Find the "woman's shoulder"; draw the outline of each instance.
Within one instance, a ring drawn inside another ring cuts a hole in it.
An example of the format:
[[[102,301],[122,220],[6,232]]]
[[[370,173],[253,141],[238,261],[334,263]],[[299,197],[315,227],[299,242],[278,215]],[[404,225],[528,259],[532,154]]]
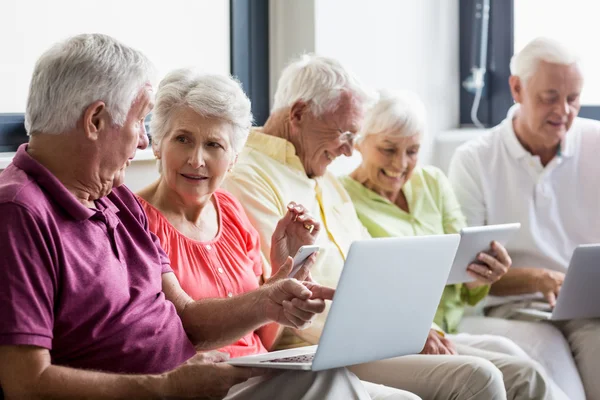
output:
[[[435,166],[427,165],[429,166],[418,167],[418,171],[414,171],[413,178],[417,178],[413,181],[413,187],[420,186],[422,190],[429,192],[434,198],[446,197],[448,191],[451,190],[451,186],[447,177],[442,170]]]
[[[226,211],[230,210],[235,211],[243,211],[243,207],[237,198],[231,193],[225,189],[219,187],[214,193],[214,195],[217,200],[222,211]]]
[[[164,230],[166,226],[170,226],[166,222],[166,217],[156,208],[148,201],[142,197],[138,194],[134,194],[146,214],[150,230],[157,235],[157,232]]]
[[[250,224],[246,213],[240,201],[232,194],[223,188],[219,188],[213,193],[218,203],[219,211],[222,215],[222,219],[227,221],[229,223],[233,222],[237,225],[243,225],[245,226]]]
[[[446,176],[443,171],[439,168],[431,165],[426,165],[428,166],[417,167],[412,175],[417,177],[425,183],[428,187],[433,188],[438,187],[446,182],[448,178]]]
[[[361,183],[357,181],[349,175],[345,175],[337,178],[339,183],[343,186],[346,191],[350,196],[355,203],[360,200],[364,200],[368,191]]]

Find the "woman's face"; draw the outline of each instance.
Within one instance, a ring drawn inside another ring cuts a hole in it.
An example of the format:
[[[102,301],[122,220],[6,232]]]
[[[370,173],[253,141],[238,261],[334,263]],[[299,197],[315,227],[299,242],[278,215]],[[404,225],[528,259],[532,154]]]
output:
[[[363,160],[361,166],[363,172],[366,176],[368,186],[377,193],[395,195],[399,193],[403,186],[410,178],[418,160],[418,155],[420,147],[420,134],[406,137],[399,136],[398,132],[389,131],[378,134],[367,135],[361,143],[356,146],[362,155]]]
[[[157,155],[160,159],[162,171],[162,178],[169,188],[178,194],[185,202],[192,203],[206,202],[221,185],[229,168],[233,165],[235,157],[231,141],[233,127],[228,123],[219,119],[203,117],[188,107],[182,107],[173,112],[168,126],[168,130],[162,141]]]

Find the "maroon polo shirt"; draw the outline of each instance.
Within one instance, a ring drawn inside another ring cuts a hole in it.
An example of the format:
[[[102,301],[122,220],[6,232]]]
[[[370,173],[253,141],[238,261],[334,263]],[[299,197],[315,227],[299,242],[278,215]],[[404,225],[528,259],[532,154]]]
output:
[[[22,145],[10,165],[0,175],[0,345],[32,345],[49,349],[54,364],[79,368],[124,373],[160,373],[173,369],[195,354],[194,347],[186,335],[173,304],[165,298],[161,288],[161,274],[171,271],[168,258],[161,248],[156,237],[149,231],[145,213],[129,189],[123,186],[115,189],[107,196],[95,201],[95,209],[85,207],[43,166],[27,154],[26,145]]]

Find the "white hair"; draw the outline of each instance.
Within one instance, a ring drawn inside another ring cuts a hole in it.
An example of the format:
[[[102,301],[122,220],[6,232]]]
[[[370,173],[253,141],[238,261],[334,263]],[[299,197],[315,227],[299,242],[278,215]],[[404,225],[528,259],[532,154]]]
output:
[[[174,111],[183,107],[188,107],[203,117],[208,118],[215,118],[230,124],[233,128],[232,146],[236,154],[242,150],[248,136],[253,120],[250,101],[244,92],[239,81],[229,76],[199,72],[192,69],[184,68],[175,70],[167,74],[164,79],[160,82],[156,96],[156,101],[150,123],[150,132],[154,149],[158,150],[169,128],[169,123]]]
[[[544,61],[550,63],[565,65],[569,65],[580,62],[579,57],[566,46],[555,40],[544,37],[540,37],[531,41],[519,52],[511,57],[510,68],[511,74],[520,78],[525,82],[534,74],[538,66],[539,62]]]
[[[379,98],[373,107],[368,110],[360,130],[357,137],[357,142],[361,142],[368,135],[385,133],[404,137],[413,136],[419,134],[424,134],[426,127],[426,113],[424,105],[417,95],[411,92],[405,91],[392,92],[382,89],[379,93]]]
[[[114,124],[122,126],[132,105],[143,86],[152,81],[155,68],[142,53],[119,42],[110,36],[99,34],[83,34],[75,36],[55,45],[44,53],[36,63],[30,85],[25,117],[25,126],[28,134],[44,133],[62,133],[73,129],[87,107],[94,102],[99,100],[104,102]]]
[[[320,116],[327,112],[335,110],[343,93],[349,94],[354,102],[361,107],[366,107],[372,99],[371,94],[366,90],[355,76],[334,59],[310,54],[306,54],[291,63],[283,70],[276,89],[273,106],[271,112],[291,106],[298,101],[302,101],[308,103],[313,114]]]

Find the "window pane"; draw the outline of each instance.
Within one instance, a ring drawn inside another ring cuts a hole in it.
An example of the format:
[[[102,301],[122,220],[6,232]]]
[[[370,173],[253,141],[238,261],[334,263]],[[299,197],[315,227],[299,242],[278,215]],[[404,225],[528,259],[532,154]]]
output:
[[[229,74],[229,27],[229,0],[169,0],[164,2],[141,0],[103,0],[99,2],[80,0],[56,0],[50,1],[28,0],[0,0],[0,109],[0,113],[24,113],[29,83],[35,62],[40,55],[54,43],[75,34],[96,32],[110,35],[127,44],[144,52],[156,66],[159,79],[174,68],[196,66],[203,70]]]
[[[531,40],[540,36],[544,36],[556,39],[567,45],[574,51],[581,56],[581,64],[585,77],[585,84],[581,99],[583,105],[600,105],[600,50],[596,33],[598,29],[598,14],[600,10],[600,3],[596,1],[584,0],[514,0],[514,16],[515,20],[514,33],[515,52],[519,51]]]

